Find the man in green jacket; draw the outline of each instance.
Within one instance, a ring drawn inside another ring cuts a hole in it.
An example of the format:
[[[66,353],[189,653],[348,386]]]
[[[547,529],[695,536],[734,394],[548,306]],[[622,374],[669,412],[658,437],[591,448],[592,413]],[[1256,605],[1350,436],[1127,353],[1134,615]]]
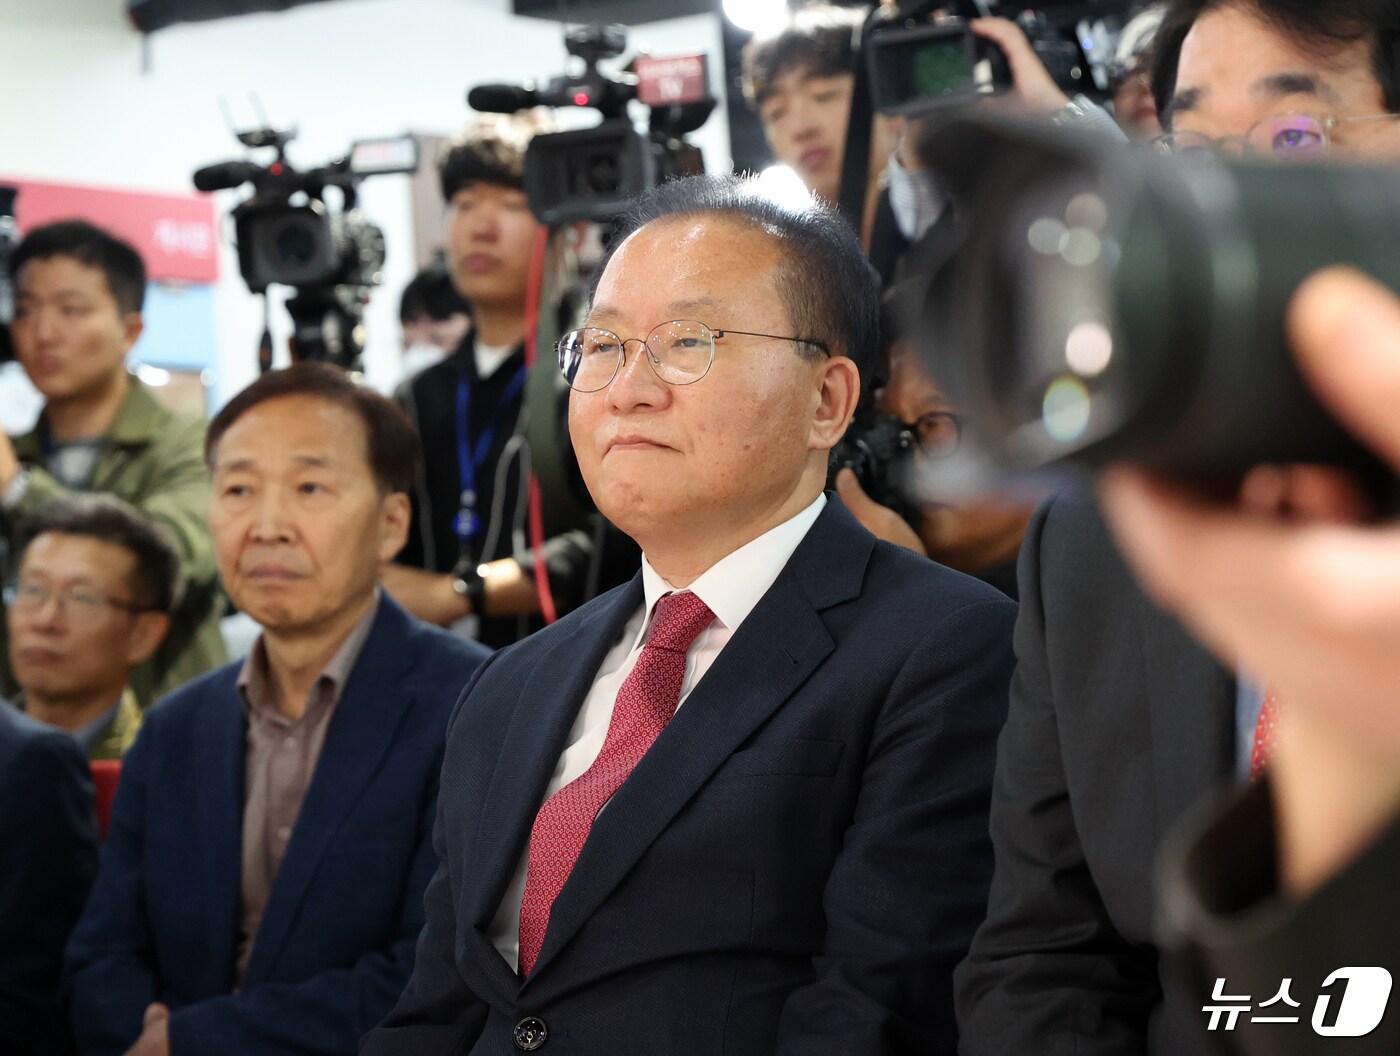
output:
[[[12,548],[27,517],[52,498],[71,492],[101,492],[115,495],[164,528],[179,550],[187,589],[174,614],[170,633],[156,654],[133,672],[131,686],[143,709],[160,696],[227,659],[218,624],[223,606],[206,518],[210,487],[203,457],[204,422],[182,417],[162,408],[144,386],[126,370],[126,355],[141,334],[146,277],[142,259],[132,247],[84,221],[65,221],[36,228],[19,244],[9,263],[16,290],[12,338],[17,357],[46,402],[35,430],[12,440],[0,432],[0,534]],[[0,648],[0,694],[16,689],[4,648]]]

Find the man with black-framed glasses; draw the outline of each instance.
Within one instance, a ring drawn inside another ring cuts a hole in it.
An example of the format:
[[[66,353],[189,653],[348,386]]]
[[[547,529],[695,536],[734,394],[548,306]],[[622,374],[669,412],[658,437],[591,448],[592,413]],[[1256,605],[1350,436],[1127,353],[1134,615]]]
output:
[[[1243,1015],[1227,1032],[1209,1029],[1213,990],[1170,970],[1159,948],[1161,893],[1155,860],[1168,835],[1205,796],[1258,778],[1268,767],[1276,721],[1290,705],[1260,673],[1221,664],[1174,616],[1144,596],[1110,535],[1093,496],[1075,489],[1045,504],[1030,523],[1018,573],[1022,604],[1016,635],[1017,669],[1006,731],[1000,743],[991,824],[997,859],[989,912],[957,981],[964,1056],[1072,1052],[1082,1056],[1170,1056],[1210,1052],[1218,1039],[1251,1051],[1331,1051],[1306,1031]],[[1156,41],[1152,87],[1173,149],[1219,148],[1278,161],[1400,158],[1400,1],[1384,0],[1169,0]],[[1290,517],[1310,481],[1268,466],[1241,488],[1241,502],[1260,516]],[[1239,859],[1242,874],[1272,874],[1273,861]]]
[[[119,759],[135,740],[141,725],[141,712],[129,687],[130,672],[154,653],[166,635],[181,590],[180,558],[162,531],[129,506],[109,496],[82,496],[50,501],[27,522],[14,583],[5,588],[9,659],[21,692],[14,703],[33,718],[71,732],[90,759]]]
[[[392,1015],[361,1049],[372,1056],[503,1052],[741,1054],[840,1052],[845,1056],[955,1052],[950,975],[983,911],[989,864],[985,824],[991,758],[1006,696],[1013,604],[983,584],[872,537],[825,487],[829,452],[848,427],[877,343],[878,285],[853,233],[826,206],[788,207],[761,198],[753,181],[704,177],[667,184],[639,201],[603,267],[584,326],[559,342],[559,364],[570,386],[569,429],[586,485],[601,511],[643,549],[636,578],[487,661],[460,703],[450,729],[434,839],[439,858],[412,980]]]

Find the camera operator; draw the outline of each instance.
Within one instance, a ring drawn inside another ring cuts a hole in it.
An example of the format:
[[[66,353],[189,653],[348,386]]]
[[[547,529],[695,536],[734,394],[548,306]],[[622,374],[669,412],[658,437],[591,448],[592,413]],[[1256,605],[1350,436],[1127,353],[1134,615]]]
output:
[[[1267,675],[1284,703],[1267,776],[1231,796],[1216,815],[1194,828],[1168,858],[1163,895],[1169,924],[1194,944],[1205,975],[1229,977],[1234,992],[1270,991],[1285,974],[1307,985],[1348,964],[1392,964],[1399,939],[1390,902],[1400,875],[1400,731],[1395,698],[1400,672],[1400,537],[1395,524],[1366,525],[1350,482],[1312,468],[1262,469],[1238,505],[1220,505],[1126,468],[1106,480],[1101,494],[1115,534],[1149,593],[1182,620],[1214,653]],[[1400,473],[1400,300],[1361,275],[1338,270],[1315,277],[1296,297],[1289,325],[1299,362],[1315,389],[1339,418]],[[1286,1036],[1241,1034],[1240,1053],[1315,1052],[1310,1031]],[[1395,1015],[1348,1052],[1394,1053],[1400,1045],[1400,1017]]]
[[[998,863],[987,917],[958,976],[959,1015],[965,1053],[1047,1052],[1172,1054],[1205,1051],[1211,1039],[1203,1009],[1213,992],[1162,967],[1154,924],[1154,858],[1165,835],[1203,794],[1266,768],[1277,711],[1289,707],[1290,684],[1275,679],[1260,652],[1232,649],[1220,664],[1172,617],[1142,596],[1090,497],[1072,491],[1039,510],[1027,535],[1020,566],[1021,609],[1016,640],[1018,663],[1008,724],[1001,740],[991,825]],[[1322,5],[1291,0],[1173,0],[1167,6],[1154,65],[1154,91],[1174,148],[1229,147],[1280,160],[1400,156],[1400,58],[1391,43],[1400,13],[1394,0],[1350,0]],[[1249,505],[1287,508],[1289,475],[1267,473],[1245,481]],[[1197,557],[1192,541],[1189,573],[1196,593],[1224,596],[1229,582]],[[1241,1022],[1234,1034],[1280,1044],[1287,1028]],[[1347,663],[1311,648],[1300,648],[1292,661]],[[1288,582],[1286,564],[1273,569]]]
[[[408,381],[399,396],[423,438],[426,459],[414,500],[414,519],[409,541],[397,564],[386,566],[383,582],[399,602],[422,619],[447,627],[475,617],[475,637],[494,648],[512,643],[539,624],[523,618],[540,610],[533,553],[512,554],[512,527],[522,519],[527,491],[520,484],[520,460],[503,458],[518,428],[526,385],[527,298],[532,255],[543,228],[531,213],[523,187],[524,156],[534,129],[528,116],[482,120],[449,148],[439,161],[442,190],[449,207],[449,270],[458,293],[473,305],[473,326],[451,356]],[[594,577],[608,588],[627,573],[613,573],[612,532],[596,532],[585,519],[547,538],[542,551],[554,600],[563,611],[585,600]],[[566,476],[578,477],[571,451],[533,453],[536,460],[566,456]],[[546,255],[545,270],[551,269],[568,231],[560,233]],[[629,567],[628,552],[617,555],[620,569]],[[608,544],[598,547],[597,536],[607,536]]]
[[[202,457],[205,423],[175,415],[158,404],[150,391],[126,369],[126,355],[140,336],[146,280],[144,264],[134,248],[84,221],[63,221],[30,230],[9,261],[16,288],[15,316],[11,331],[17,358],[46,401],[35,430],[12,439],[0,432],[0,530],[14,543],[25,519],[50,499],[74,491],[106,492],[129,503],[169,532],[181,555],[186,589],[167,636],[153,658],[132,671],[131,687],[143,708],[226,658],[218,623],[223,606],[205,514],[209,498],[208,474]],[[0,647],[0,687],[13,692],[16,687]]]
[[[743,79],[746,99],[758,114],[769,146],[778,162],[791,168],[810,191],[830,204],[836,203],[840,185],[856,70],[860,57],[857,45],[858,32],[867,15],[863,9],[815,3],[794,13],[784,27],[770,35],[754,38],[743,53]],[[872,150],[870,184],[873,188],[893,144],[887,142],[883,149]]]
[[[837,490],[850,510],[877,536],[926,554],[935,561],[974,576],[1016,598],[1016,559],[1032,510],[1016,503],[993,498],[956,504],[920,503],[917,524],[906,524],[894,511],[878,505],[865,494],[852,470],[843,470],[836,479]],[[877,395],[877,407],[909,428],[918,440],[916,458],[925,469],[956,452],[961,439],[963,414],[940,387],[910,339],[899,332],[911,314],[918,291],[910,284],[892,289],[884,299],[882,331],[889,378]]]

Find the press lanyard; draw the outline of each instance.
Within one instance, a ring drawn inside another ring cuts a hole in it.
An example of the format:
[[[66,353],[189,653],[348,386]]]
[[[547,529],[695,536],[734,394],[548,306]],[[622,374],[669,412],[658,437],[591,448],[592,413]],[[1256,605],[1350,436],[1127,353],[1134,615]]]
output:
[[[489,422],[480,435],[474,448],[470,440],[470,386],[465,372],[459,372],[456,399],[456,428],[457,450],[460,481],[460,509],[454,521],[454,532],[461,543],[465,544],[479,534],[480,523],[476,513],[477,475],[490,455],[501,412],[522,394],[526,376],[526,367],[522,363],[500,398]]]

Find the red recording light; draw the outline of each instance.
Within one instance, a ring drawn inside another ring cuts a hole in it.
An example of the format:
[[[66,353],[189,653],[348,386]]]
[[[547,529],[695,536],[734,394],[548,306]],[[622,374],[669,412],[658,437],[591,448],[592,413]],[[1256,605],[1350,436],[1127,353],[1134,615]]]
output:
[[[589,105],[589,94],[581,91],[574,94],[573,99],[574,105],[582,107]]]
[[[279,176],[283,174],[284,168],[280,162],[274,162],[269,168],[270,173],[275,176]]]

